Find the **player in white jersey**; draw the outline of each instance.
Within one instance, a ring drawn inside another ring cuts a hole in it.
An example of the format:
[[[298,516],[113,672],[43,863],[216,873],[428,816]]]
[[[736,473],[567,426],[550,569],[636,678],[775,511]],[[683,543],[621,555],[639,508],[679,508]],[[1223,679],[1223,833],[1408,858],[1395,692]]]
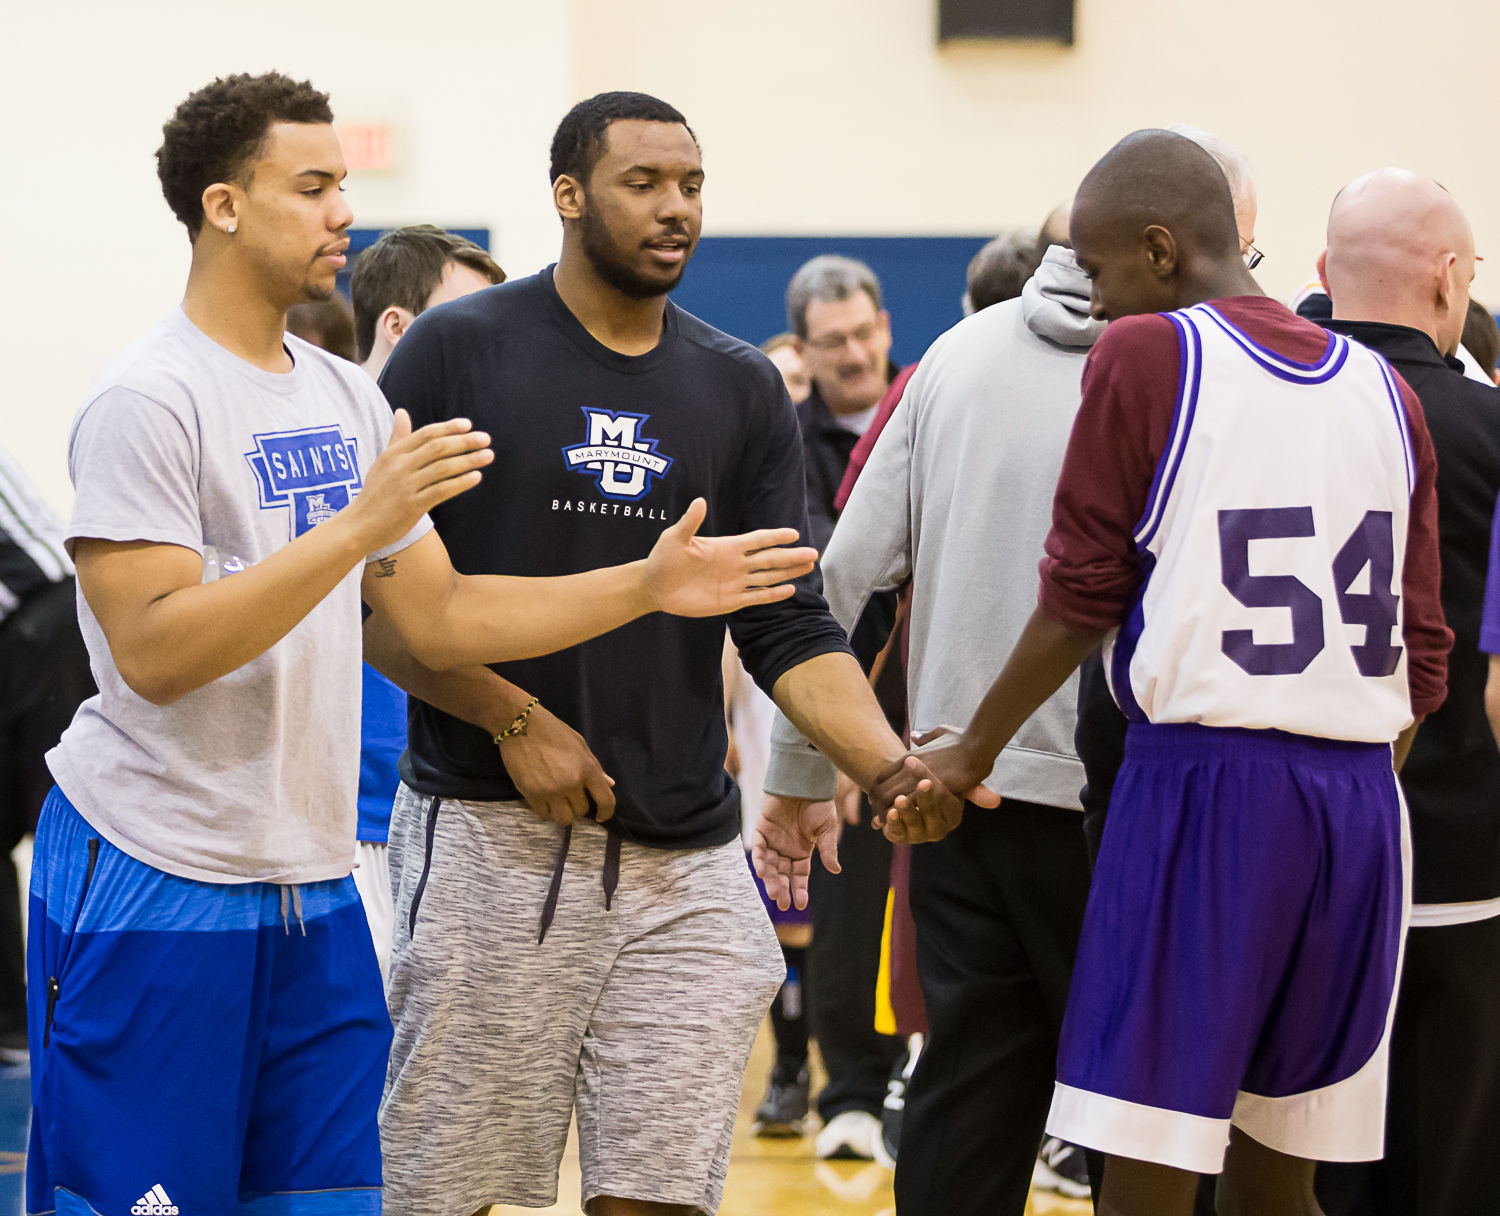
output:
[[[1441,702],[1449,636],[1437,601],[1435,462],[1417,399],[1376,355],[1301,320],[1262,294],[1242,261],[1228,186],[1209,155],[1182,137],[1150,130],[1127,137],[1090,172],[1076,198],[1072,229],[1078,261],[1093,281],[1093,312],[1113,321],[1091,354],[1047,543],[1038,608],[968,729],[923,751],[931,772],[953,790],[973,786],[1017,728],[1095,646],[1106,642],[1112,690],[1132,723],[1100,853],[1060,1046],[1058,1080],[1048,1132],[1107,1153],[1100,1213],[1187,1216],[1200,1173],[1220,1173],[1219,1209],[1254,1216],[1314,1215],[1313,1162],[1381,1156],[1387,1041],[1409,901],[1405,817],[1392,768],[1423,716]],[[891,835],[930,833],[931,824],[905,808],[917,771],[897,769],[876,792]]]
[[[1133,721],[1199,723],[1389,743],[1411,722],[1403,648],[1392,641],[1400,619],[1400,589],[1392,586],[1395,552],[1404,551],[1415,470],[1402,406],[1391,368],[1369,349],[1332,334],[1317,362],[1307,366],[1259,346],[1208,302],[1168,316],[1178,334],[1182,385],[1167,448],[1134,539],[1143,577],[1139,604],[1104,650],[1115,698]],[[1345,646],[1337,641],[1358,626],[1364,639]],[[1367,569],[1369,591],[1353,590]],[[1247,375],[1247,360],[1266,374]],[[1267,609],[1285,609],[1279,621]]]

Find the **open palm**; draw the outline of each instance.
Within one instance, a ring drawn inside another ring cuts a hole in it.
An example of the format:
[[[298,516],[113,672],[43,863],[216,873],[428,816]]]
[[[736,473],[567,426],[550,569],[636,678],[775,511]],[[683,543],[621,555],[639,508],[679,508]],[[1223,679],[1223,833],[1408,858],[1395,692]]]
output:
[[[752,840],[752,861],[769,897],[784,911],[794,905],[799,909],[806,908],[812,851],[817,850],[825,867],[831,874],[840,872],[837,851],[840,823],[835,803],[831,800],[818,802],[766,794]]]
[[[789,597],[796,591],[789,581],[810,573],[817,559],[816,550],[807,547],[789,548],[799,535],[791,528],[764,529],[732,537],[705,537],[697,534],[706,515],[706,502],[696,498],[681,518],[663,532],[646,560],[647,582],[659,611],[695,618],[722,615],[753,605],[775,602]]]

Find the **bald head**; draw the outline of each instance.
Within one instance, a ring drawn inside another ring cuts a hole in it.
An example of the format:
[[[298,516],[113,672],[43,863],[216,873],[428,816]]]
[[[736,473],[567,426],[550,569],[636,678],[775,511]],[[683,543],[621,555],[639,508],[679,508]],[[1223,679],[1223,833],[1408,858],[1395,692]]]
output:
[[[1335,319],[1377,321],[1407,326],[1427,332],[1445,355],[1457,349],[1467,314],[1469,289],[1476,261],[1472,232],[1464,213],[1450,194],[1436,182],[1401,169],[1383,169],[1358,178],[1343,189],[1335,199],[1329,218],[1326,250],[1319,262],[1320,274],[1332,300]]]
[[[1042,226],[1040,243],[1045,247],[1053,245],[1066,245],[1070,244],[1069,231],[1069,221],[1072,205],[1071,200],[1059,204],[1049,213]]]
[[[1076,194],[1069,227],[1079,261],[1095,280],[1095,314],[1109,317],[1175,309],[1219,295],[1258,290],[1243,267],[1233,199],[1226,177],[1214,158],[1194,141],[1165,130],[1142,130],[1125,137],[1089,172]]]
[[[1230,191],[1243,253],[1245,245],[1253,244],[1258,216],[1258,197],[1254,182],[1253,169],[1247,156],[1238,147],[1214,133],[1186,124],[1172,124],[1165,129],[1191,140],[1211,155],[1223,173]]]

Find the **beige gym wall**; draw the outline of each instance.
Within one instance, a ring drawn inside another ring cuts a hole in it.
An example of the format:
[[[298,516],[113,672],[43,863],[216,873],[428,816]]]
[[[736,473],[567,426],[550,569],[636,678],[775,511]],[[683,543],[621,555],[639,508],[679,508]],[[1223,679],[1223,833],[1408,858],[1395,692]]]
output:
[[[359,225],[376,226],[421,220],[489,226],[500,236],[503,264],[524,271],[540,265],[557,237],[547,186],[547,148],[558,118],[571,103],[571,12],[550,0],[433,0],[429,3],[366,4],[263,0],[245,4],[176,0],[31,0],[7,8],[0,40],[0,111],[7,168],[0,197],[0,349],[9,372],[0,402],[0,441],[19,458],[60,509],[72,501],[65,462],[68,427],[83,395],[109,361],[179,302],[188,264],[189,242],[162,199],[153,162],[163,123],[186,94],[221,74],[278,68],[330,92],[338,118],[391,122],[397,131],[398,172],[351,179],[347,192]]]
[[[363,227],[421,220],[489,225],[506,270],[524,274],[547,262],[557,242],[544,173],[550,132],[569,102],[603,88],[641,88],[682,108],[703,139],[708,170],[707,233],[970,234],[1039,220],[1116,137],[1136,127],[1185,120],[1238,142],[1257,164],[1264,286],[1285,297],[1311,273],[1329,200],[1342,183],[1364,170],[1395,163],[1438,177],[1469,210],[1481,251],[1500,255],[1500,163],[1489,147],[1488,58],[1500,41],[1500,7],[1491,0],[1078,0],[1078,42],[1072,49],[1027,45],[934,46],[934,0],[708,0],[674,5],[628,0],[459,0],[333,7],[269,0],[246,6],[90,0],[8,13],[0,55],[0,108],[10,169],[0,200],[0,337],[8,373],[0,441],[27,463],[60,508],[70,500],[64,460],[67,423],[93,376],[179,298],[188,245],[159,197],[152,159],[162,122],[185,93],[218,73],[279,67],[330,90],[339,117],[393,122],[403,145],[397,173],[351,179],[350,200]],[[1500,277],[1482,270],[1474,294],[1500,307]]]

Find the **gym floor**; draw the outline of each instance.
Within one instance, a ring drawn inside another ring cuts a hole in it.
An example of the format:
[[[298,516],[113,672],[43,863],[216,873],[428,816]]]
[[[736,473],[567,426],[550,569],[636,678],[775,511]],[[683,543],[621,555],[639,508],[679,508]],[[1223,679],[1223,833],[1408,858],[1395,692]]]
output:
[[[813,1136],[809,1134],[797,1140],[760,1140],[751,1135],[751,1122],[771,1060],[771,1040],[764,1028],[752,1055],[736,1125],[732,1159],[719,1216],[896,1216],[890,1172],[875,1162],[819,1161],[813,1156]],[[582,1216],[578,1201],[580,1181],[576,1140],[570,1136],[559,1185],[560,1203],[543,1211],[554,1216]],[[1092,1206],[1088,1200],[1069,1200],[1050,1194],[1033,1192],[1025,1216],[1091,1216]],[[522,1216],[538,1209],[492,1207],[490,1216]]]

